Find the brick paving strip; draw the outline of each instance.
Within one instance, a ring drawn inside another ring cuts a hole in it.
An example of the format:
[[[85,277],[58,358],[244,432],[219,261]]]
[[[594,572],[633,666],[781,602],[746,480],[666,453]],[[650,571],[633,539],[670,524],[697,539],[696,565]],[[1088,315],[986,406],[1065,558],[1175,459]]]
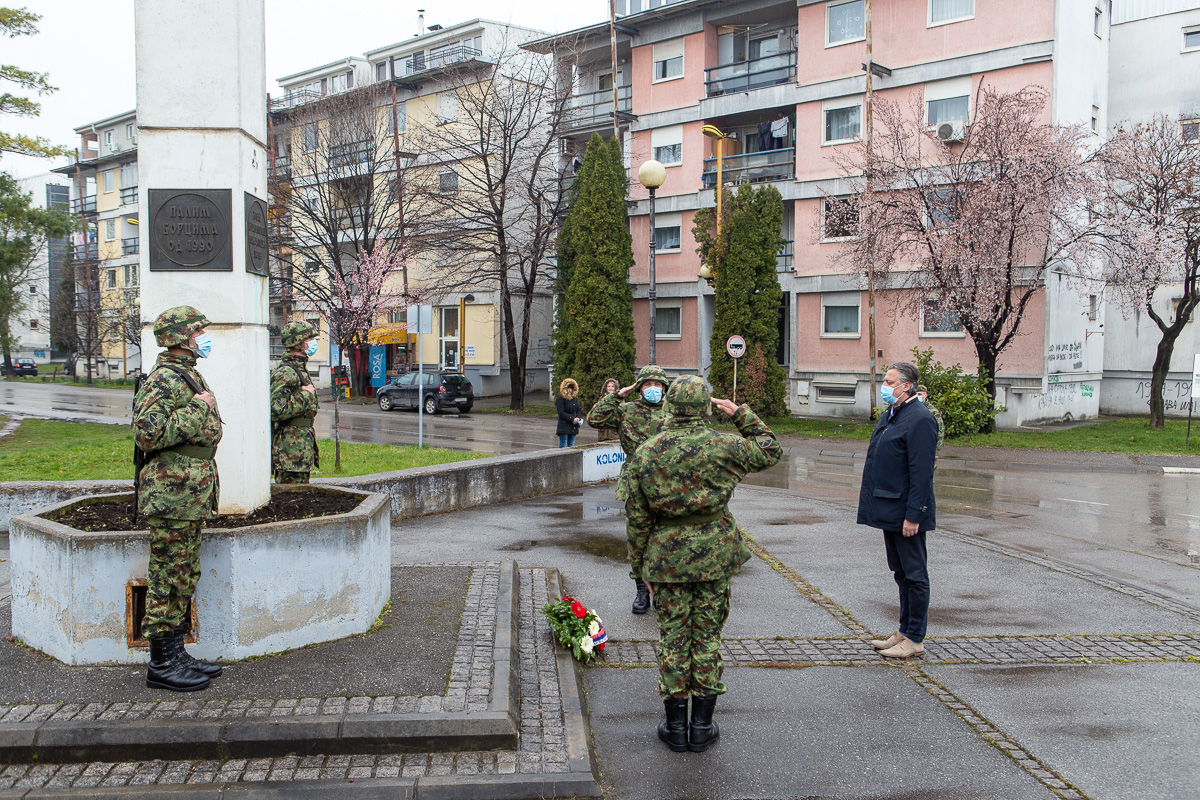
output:
[[[337,785],[340,791],[365,796],[410,796],[419,789],[442,796],[597,797],[600,792],[594,780],[577,670],[571,657],[555,645],[541,608],[558,589],[558,575],[543,569],[515,569],[519,586],[511,601],[517,612],[517,662],[510,671],[519,683],[519,706],[512,709],[520,734],[514,746],[456,752],[406,752],[299,755],[253,758],[163,759],[54,764],[16,764],[0,769],[0,792],[19,797],[27,790],[66,789],[64,796],[97,796],[95,792],[112,789],[101,797],[154,796],[157,787],[188,785],[211,796],[237,784],[240,798],[249,784],[258,784],[265,796],[273,782],[290,782],[278,788],[280,797],[298,796],[309,788],[320,797]],[[505,594],[497,591],[503,570],[500,564],[490,563],[474,567],[447,696],[432,699],[465,701],[464,713],[479,714],[488,710],[493,658],[493,631]],[[262,716],[303,716],[372,714],[377,700],[394,715],[411,706],[405,698],[342,698],[254,701],[234,711],[244,719],[257,702]],[[201,701],[166,701],[162,719],[190,719],[207,704]],[[28,721],[39,706],[13,706],[7,711]],[[228,707],[212,707],[212,714],[226,714]],[[159,719],[150,712],[141,719]]]

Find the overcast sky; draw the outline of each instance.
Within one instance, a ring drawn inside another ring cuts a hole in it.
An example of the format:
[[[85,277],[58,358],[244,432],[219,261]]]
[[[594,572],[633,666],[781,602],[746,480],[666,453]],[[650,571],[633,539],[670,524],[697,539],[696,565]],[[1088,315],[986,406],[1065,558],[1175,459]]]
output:
[[[38,36],[0,40],[0,62],[47,73],[57,92],[40,98],[43,111],[36,119],[2,118],[4,131],[49,137],[55,143],[77,146],[74,127],[135,109],[133,0],[0,0],[5,6],[22,6],[42,15]],[[608,18],[608,0],[455,0],[438,3],[428,0],[266,0],[266,69],[268,92],[277,89],[274,79],[412,37],[417,32],[418,8],[425,8],[425,25],[449,25],[479,17],[556,32],[601,22]],[[46,171],[57,162],[0,155],[0,168],[21,177]]]

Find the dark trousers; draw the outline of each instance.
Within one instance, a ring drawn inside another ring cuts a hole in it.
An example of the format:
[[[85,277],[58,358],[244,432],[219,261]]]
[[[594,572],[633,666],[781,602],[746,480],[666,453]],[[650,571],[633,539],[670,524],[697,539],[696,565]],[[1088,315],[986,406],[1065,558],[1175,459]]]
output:
[[[922,642],[926,634],[930,589],[927,566],[926,534],[922,531],[911,537],[906,537],[899,531],[884,531],[888,567],[892,571],[899,590],[900,611],[899,632],[915,643]]]

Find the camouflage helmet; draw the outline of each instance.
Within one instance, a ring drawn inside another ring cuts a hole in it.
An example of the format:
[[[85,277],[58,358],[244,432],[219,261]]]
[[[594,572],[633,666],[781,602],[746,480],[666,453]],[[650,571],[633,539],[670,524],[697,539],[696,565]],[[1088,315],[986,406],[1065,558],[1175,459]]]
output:
[[[294,321],[284,326],[281,331],[281,341],[284,349],[290,350],[304,343],[315,336],[316,332],[314,328],[310,323],[302,321]]]
[[[707,409],[711,400],[712,389],[709,383],[699,376],[689,375],[677,378],[667,391],[666,398],[671,407],[674,414],[680,416],[698,416],[703,414]]]
[[[634,386],[636,391],[640,391],[644,382],[653,380],[661,383],[665,389],[670,384],[670,380],[662,368],[654,364],[650,364],[643,367],[635,380]]]
[[[203,314],[194,307],[185,305],[171,308],[161,313],[155,321],[153,328],[156,342],[161,347],[171,347],[180,345],[187,341],[195,332],[208,326],[210,322]]]

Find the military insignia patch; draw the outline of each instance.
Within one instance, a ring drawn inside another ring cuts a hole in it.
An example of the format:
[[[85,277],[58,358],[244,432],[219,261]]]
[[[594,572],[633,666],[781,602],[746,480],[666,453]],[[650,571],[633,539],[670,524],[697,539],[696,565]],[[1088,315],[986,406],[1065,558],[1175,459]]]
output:
[[[770,439],[763,439],[758,441],[759,446],[763,448],[768,448],[773,444],[774,440]]]

